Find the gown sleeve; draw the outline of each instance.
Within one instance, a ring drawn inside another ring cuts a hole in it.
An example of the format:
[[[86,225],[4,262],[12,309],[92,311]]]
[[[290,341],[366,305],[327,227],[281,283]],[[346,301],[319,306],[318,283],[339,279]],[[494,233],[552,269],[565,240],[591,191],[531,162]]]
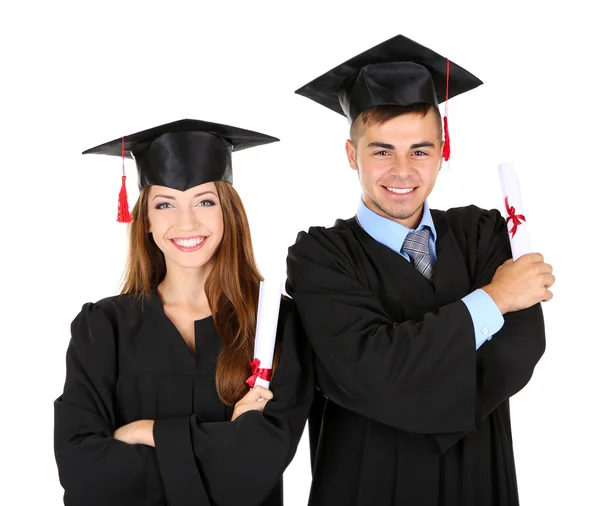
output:
[[[546,345],[544,319],[540,303],[521,311],[506,313],[504,317],[504,324],[500,331],[482,345],[477,352],[477,388],[476,405],[477,421],[483,420],[501,404],[525,387],[531,378],[535,367],[544,353]],[[499,211],[495,210],[481,215],[477,225],[476,275],[472,289],[480,288],[490,283],[497,268],[512,256],[506,223]],[[443,452],[463,437],[464,433],[437,436],[437,442]]]
[[[125,506],[165,504],[155,450],[145,445],[130,445],[114,439],[113,434],[117,427],[115,416],[115,389],[117,377],[117,362],[114,330],[109,320],[99,306],[90,303],[83,306],[81,313],[74,320],[71,327],[72,335],[66,355],[66,379],[63,393],[55,402],[54,449],[61,484],[65,490],[65,504],[76,506],[104,506],[108,504]]]
[[[478,412],[482,418],[488,416],[498,405],[523,388],[531,378],[534,368],[544,353],[546,344],[544,322],[541,304],[540,303],[521,311],[506,313],[504,316],[505,322],[502,328],[493,338],[482,345],[478,351],[477,359],[479,383]],[[497,210],[482,216],[479,223],[479,240],[481,244],[479,248],[477,275],[473,289],[490,284],[497,267],[512,257],[506,222]]]
[[[233,421],[214,423],[203,422],[196,417],[175,417],[155,421],[154,436],[159,465],[165,484],[165,490],[168,498],[178,496],[178,488],[189,484],[181,470],[187,468],[191,474],[193,462],[212,504],[227,506],[243,505],[248,506],[260,504],[280,481],[284,471],[294,456],[305,425],[313,398],[315,389],[312,352],[305,337],[293,304],[290,300],[283,301],[277,332],[281,338],[281,352],[279,364],[273,376],[270,387],[275,397],[267,403],[263,415],[256,411],[248,411]],[[198,504],[181,500],[174,504]]]
[[[323,392],[335,403],[354,412],[399,429],[422,434],[448,435],[437,442],[442,450],[466,432],[476,430],[480,419],[529,380],[534,363],[539,359],[539,307],[508,316],[503,329],[477,351],[471,317],[464,303],[458,300],[425,314],[422,319],[398,322],[392,320],[375,294],[359,280],[352,266],[354,260],[337,232],[312,227],[308,233],[301,232],[295,245],[290,248],[288,258],[288,291],[297,305],[301,320],[316,356],[318,381]],[[491,246],[490,238],[498,236],[500,228],[495,213],[486,213],[479,224],[477,248],[482,250],[476,269],[475,284],[489,282],[496,269],[506,258],[506,250],[496,251],[498,241]],[[475,249],[476,239],[471,236],[469,247]],[[532,346],[527,351],[514,344]],[[506,362],[516,358],[516,362],[507,368]]]

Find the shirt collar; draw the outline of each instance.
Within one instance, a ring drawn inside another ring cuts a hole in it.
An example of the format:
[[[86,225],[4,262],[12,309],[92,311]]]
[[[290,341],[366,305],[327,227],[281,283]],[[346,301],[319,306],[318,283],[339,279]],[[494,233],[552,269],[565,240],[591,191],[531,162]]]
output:
[[[435,244],[436,239],[436,232],[428,203],[425,201],[423,208],[423,215],[420,223],[416,229],[410,229],[399,223],[391,219],[379,215],[368,208],[361,197],[356,217],[362,228],[372,237],[377,241],[382,244],[397,252],[401,251],[406,236],[411,232],[421,230],[428,226],[431,233],[431,238]]]

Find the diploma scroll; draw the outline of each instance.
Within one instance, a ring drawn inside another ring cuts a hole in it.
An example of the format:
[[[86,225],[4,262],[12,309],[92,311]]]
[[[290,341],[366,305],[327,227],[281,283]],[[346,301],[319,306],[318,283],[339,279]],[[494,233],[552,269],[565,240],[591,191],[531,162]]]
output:
[[[251,362],[252,375],[245,381],[252,389],[256,384],[269,389],[271,377],[278,319],[282,293],[282,283],[271,279],[260,283],[256,331],[254,350],[254,358]]]
[[[507,222],[508,232],[513,258],[513,260],[517,260],[520,256],[532,252],[528,226],[524,212],[518,178],[515,168],[511,163],[501,163],[498,168],[501,185],[503,200],[503,213]]]

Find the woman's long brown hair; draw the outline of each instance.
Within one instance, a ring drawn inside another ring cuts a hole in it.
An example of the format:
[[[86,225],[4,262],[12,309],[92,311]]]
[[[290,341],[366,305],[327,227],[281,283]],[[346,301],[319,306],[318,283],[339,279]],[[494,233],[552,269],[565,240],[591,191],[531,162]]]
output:
[[[239,195],[229,183],[219,181],[215,183],[223,214],[224,228],[222,241],[215,253],[217,262],[206,280],[205,290],[216,328],[223,342],[223,348],[217,362],[216,387],[220,400],[229,405],[234,405],[248,390],[244,380],[250,375],[249,361],[253,358],[259,288],[259,283],[262,279],[254,257],[248,220]],[[133,221],[129,226],[129,246],[128,259],[123,278],[122,294],[149,295],[155,290],[166,275],[166,266],[164,256],[149,233],[148,200],[150,187],[143,188],[132,212]],[[278,349],[273,364],[277,363]]]

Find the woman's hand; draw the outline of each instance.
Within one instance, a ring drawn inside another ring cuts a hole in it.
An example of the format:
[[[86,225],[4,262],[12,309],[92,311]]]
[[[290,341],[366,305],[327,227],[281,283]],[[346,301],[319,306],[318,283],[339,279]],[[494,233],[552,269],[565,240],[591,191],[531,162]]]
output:
[[[121,427],[116,430],[113,435],[114,439],[121,441],[128,444],[142,444],[153,447],[155,446],[153,435],[154,420],[140,420],[138,421],[132,422]]]
[[[269,390],[258,385],[253,388],[241,399],[237,402],[233,410],[232,421],[244,413],[251,410],[256,410],[262,413],[267,402],[273,398],[273,393]]]

